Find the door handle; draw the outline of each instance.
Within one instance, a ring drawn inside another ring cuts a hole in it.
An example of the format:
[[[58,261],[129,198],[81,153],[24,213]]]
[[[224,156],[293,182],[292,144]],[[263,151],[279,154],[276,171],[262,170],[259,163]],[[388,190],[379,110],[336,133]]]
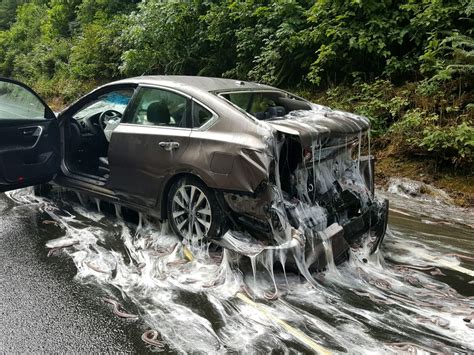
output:
[[[160,142],[159,145],[160,147],[166,151],[172,152],[171,151],[179,149],[180,145],[178,142]]]
[[[35,136],[35,137],[39,136],[42,132],[42,128],[40,127],[27,127],[29,128],[24,128],[20,129],[21,132],[23,136]]]

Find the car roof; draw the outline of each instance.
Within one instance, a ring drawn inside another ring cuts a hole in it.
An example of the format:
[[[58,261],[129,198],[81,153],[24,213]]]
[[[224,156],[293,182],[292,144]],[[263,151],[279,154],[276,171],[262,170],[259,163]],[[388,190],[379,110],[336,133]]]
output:
[[[118,81],[110,84],[128,83],[161,85],[169,87],[174,87],[182,89],[200,90],[201,91],[211,92],[252,90],[279,90],[275,88],[267,85],[252,82],[230,79],[199,76],[188,76],[166,75],[157,75],[155,76],[142,76],[130,78]]]

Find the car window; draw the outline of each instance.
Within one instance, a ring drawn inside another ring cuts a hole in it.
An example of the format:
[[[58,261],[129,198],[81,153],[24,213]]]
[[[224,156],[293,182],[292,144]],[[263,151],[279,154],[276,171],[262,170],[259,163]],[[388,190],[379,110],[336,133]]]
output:
[[[311,110],[311,106],[305,101],[284,92],[276,91],[257,91],[253,92],[221,93],[219,96],[229,101],[256,118],[260,120],[266,120],[284,117],[289,112],[297,110]]]
[[[200,127],[204,125],[206,123],[213,118],[213,114],[208,110],[199,104],[195,102],[193,102],[192,111],[192,119],[193,127]]]
[[[141,88],[131,110],[130,117],[126,122],[130,123],[148,125],[189,128],[187,117],[187,98],[176,93],[162,89],[152,88]]]
[[[0,82],[0,119],[38,119],[45,118],[46,107],[44,105],[33,93],[21,86],[10,82]]]
[[[101,95],[95,99],[91,101],[86,103],[80,110],[75,113],[73,117],[76,119],[81,119],[85,117],[90,117],[96,114],[101,113],[108,110],[114,110],[119,112],[123,114],[134,92],[134,88],[124,88],[111,91]]]
[[[251,106],[251,101],[253,94],[254,93],[237,93],[235,94],[228,94],[226,98],[227,98],[233,103],[242,109],[246,111],[248,111],[250,106]]]

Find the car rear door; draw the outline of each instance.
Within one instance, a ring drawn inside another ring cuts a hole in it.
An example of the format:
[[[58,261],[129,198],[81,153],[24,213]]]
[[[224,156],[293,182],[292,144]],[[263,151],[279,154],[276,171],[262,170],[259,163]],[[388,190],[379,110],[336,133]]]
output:
[[[140,86],[139,90],[125,114],[121,123],[113,132],[110,143],[108,155],[109,159],[110,175],[107,186],[122,200],[149,207],[154,207],[161,196],[166,181],[186,166],[186,152],[191,132],[189,113],[190,98],[180,92],[168,88]]]
[[[29,87],[13,79],[0,78],[0,192],[11,190],[48,182],[53,178],[59,169],[60,161],[60,143],[58,122],[53,112],[43,100]]]

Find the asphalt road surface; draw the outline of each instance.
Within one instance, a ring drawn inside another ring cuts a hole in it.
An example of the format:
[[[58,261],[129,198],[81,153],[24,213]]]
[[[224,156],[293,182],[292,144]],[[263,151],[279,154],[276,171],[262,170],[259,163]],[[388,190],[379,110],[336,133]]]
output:
[[[47,258],[47,251],[44,246],[46,240],[51,238],[52,229],[40,222],[46,218],[39,212],[22,206],[13,207],[13,203],[0,193],[0,353],[20,353],[125,352],[147,352],[145,346],[136,339],[137,325],[114,316],[109,307],[104,306],[96,289],[75,281],[76,268],[69,258]]]
[[[228,296],[240,282],[232,272],[229,281],[210,289],[204,286],[220,278],[212,276],[210,265],[198,263],[169,265],[164,278],[160,279],[138,273],[130,258],[131,252],[157,252],[160,246],[148,250],[139,245],[142,241],[155,242],[164,237],[160,231],[143,228],[139,238],[132,240],[136,228],[123,223],[108,211],[98,212],[94,205],[84,208],[60,191],[47,204],[30,197],[22,200],[22,192],[15,196],[0,195],[0,353],[148,353],[154,348],[144,344],[140,337],[146,330],[155,329],[160,333],[167,353],[193,352],[208,353],[224,352],[235,353],[310,353],[310,348],[299,338],[289,336],[282,327],[276,327],[254,307],[233,296]],[[265,305],[279,317],[333,351],[344,353],[398,353],[407,345],[422,352],[471,353],[474,335],[470,317],[474,314],[472,276],[472,212],[390,195],[393,210],[390,217],[390,232],[383,246],[384,265],[352,261],[355,265],[341,265],[336,273],[329,274],[314,289],[295,275],[277,275],[276,282],[281,290],[280,301],[257,300],[259,305]],[[48,257],[46,243],[59,239],[79,239],[77,248]],[[114,315],[111,306],[102,302],[104,296],[123,300],[126,311],[140,315],[139,320],[121,319]],[[116,274],[110,278],[102,272],[94,274],[94,268],[83,266],[85,259],[103,271],[113,255]],[[260,269],[258,283],[262,289],[273,290],[264,271]],[[154,254],[153,267],[170,257]],[[427,256],[440,258],[434,264],[422,262]],[[256,277],[247,272],[246,284],[252,284]],[[453,254],[466,256],[467,260],[456,260]]]

